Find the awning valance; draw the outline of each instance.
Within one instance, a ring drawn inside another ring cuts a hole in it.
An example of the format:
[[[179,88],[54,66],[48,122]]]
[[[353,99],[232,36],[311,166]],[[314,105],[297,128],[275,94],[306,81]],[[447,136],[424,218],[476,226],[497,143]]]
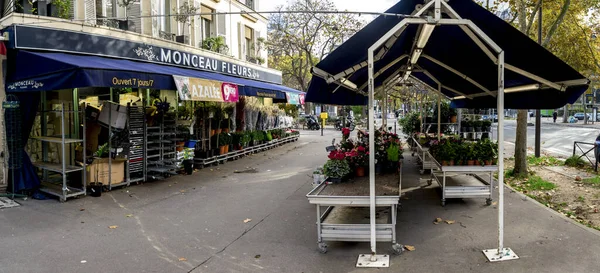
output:
[[[117,59],[94,56],[89,56],[61,53],[35,52],[19,50],[13,52],[9,58],[9,72],[7,78],[7,92],[47,91],[86,87],[144,88],[168,90],[178,90],[172,75],[183,76],[232,83],[238,85],[239,95],[250,96],[268,97],[280,101],[286,101],[286,92],[304,93],[281,85],[234,77],[221,74],[150,63],[145,63],[121,59]]]

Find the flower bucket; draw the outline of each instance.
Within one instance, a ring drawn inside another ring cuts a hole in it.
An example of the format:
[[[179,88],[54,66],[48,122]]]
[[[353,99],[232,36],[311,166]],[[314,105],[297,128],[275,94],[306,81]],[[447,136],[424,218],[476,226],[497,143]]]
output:
[[[365,168],[362,166],[356,168],[356,176],[359,177],[364,177],[365,175]]]
[[[190,148],[195,148],[197,141],[198,140],[189,140],[185,143],[185,147]]]

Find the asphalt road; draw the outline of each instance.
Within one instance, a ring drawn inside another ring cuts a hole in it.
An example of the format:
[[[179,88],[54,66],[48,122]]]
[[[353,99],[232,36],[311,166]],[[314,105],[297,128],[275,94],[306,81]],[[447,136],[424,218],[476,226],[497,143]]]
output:
[[[575,141],[593,143],[600,132],[600,130],[595,128],[583,128],[563,126],[546,124],[542,124],[541,140],[542,146],[542,150],[554,156],[567,157],[571,156],[573,151],[573,145]],[[512,154],[516,137],[516,121],[510,120],[505,123],[504,129],[507,154]],[[527,139],[527,145],[533,150],[535,143],[535,126],[528,126]],[[494,138],[497,138],[496,130],[494,130]]]

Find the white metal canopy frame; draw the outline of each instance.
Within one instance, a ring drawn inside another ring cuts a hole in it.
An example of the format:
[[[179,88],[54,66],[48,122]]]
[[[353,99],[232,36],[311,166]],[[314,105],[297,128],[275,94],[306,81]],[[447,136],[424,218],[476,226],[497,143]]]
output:
[[[430,36],[438,25],[455,25],[460,27],[486,54],[497,65],[498,79],[498,88],[496,92],[491,92],[459,72],[440,62],[438,63],[479,87],[487,95],[496,97],[498,113],[504,113],[504,72],[505,68],[504,57],[504,52],[501,48],[470,20],[461,18],[444,0],[424,0],[428,2],[414,15],[419,16],[428,11],[433,11],[433,15],[425,18],[405,18],[386,33],[372,45],[368,49],[367,65],[368,69],[368,96],[369,118],[374,118],[374,111],[375,75],[381,74],[381,70],[374,72],[374,62],[380,59],[383,52],[392,45],[409,24],[420,25],[418,37],[413,45],[410,57],[404,55],[399,61],[407,57],[408,63],[401,78],[397,72],[384,86],[384,90],[387,85],[399,82],[406,82],[410,77],[412,67],[418,67],[417,63]],[[499,188],[498,211],[498,248],[483,251],[489,261],[504,261],[518,258],[511,249],[504,247],[504,157],[502,152],[498,156],[498,184]],[[370,262],[374,264],[384,256],[376,255],[375,172],[369,172],[370,186],[370,239],[371,249]],[[504,134],[502,129],[504,124],[504,115],[498,115],[498,148],[500,152],[504,150]],[[441,91],[443,84],[427,72],[423,72],[438,85],[436,89],[427,85],[421,81],[440,97],[443,95]],[[523,71],[519,71],[531,78],[536,78],[537,81],[554,88],[564,88]],[[375,153],[369,153],[369,166],[371,170],[375,169]],[[369,133],[369,146],[373,148],[375,144],[374,133]],[[375,127],[373,122],[369,122],[369,132],[374,132]],[[442,19],[442,12],[446,13],[451,19]],[[431,60],[426,54],[421,57]],[[338,79],[344,79],[337,74]],[[383,71],[390,66],[382,68]],[[384,47],[375,55],[382,46]],[[491,53],[488,47],[494,51]],[[359,63],[358,67],[363,67]],[[352,71],[354,67],[348,69]],[[463,94],[455,92],[462,96]]]

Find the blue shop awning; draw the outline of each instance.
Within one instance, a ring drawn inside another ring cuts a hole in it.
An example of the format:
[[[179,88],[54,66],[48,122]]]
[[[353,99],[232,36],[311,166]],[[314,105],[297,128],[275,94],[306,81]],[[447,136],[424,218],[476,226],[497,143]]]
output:
[[[453,100],[452,106],[460,108],[496,108],[496,97],[491,96],[498,88],[498,74],[497,66],[458,25],[436,25],[417,62],[418,67],[408,67],[414,44],[420,34],[421,25],[411,24],[398,36],[394,36],[390,39],[396,39],[382,58],[374,62],[375,87],[382,86],[385,80],[393,78],[399,71],[414,70],[411,76],[437,90],[438,87],[433,77],[443,85],[442,93]],[[446,3],[464,19],[470,20],[505,52],[505,108],[520,109],[551,109],[560,107],[568,103],[574,103],[588,87],[588,81],[577,71],[508,23],[482,7],[473,0],[453,0]],[[316,65],[306,98],[307,102],[348,105],[363,105],[367,103],[366,91],[368,90],[367,49],[405,18],[382,14],[341,45]],[[402,0],[388,10],[387,13],[410,15],[414,13],[416,6],[428,2],[421,0]],[[358,88],[341,86],[335,83],[328,83],[325,79],[334,80],[333,75],[341,75]],[[524,92],[511,92],[509,88],[520,89],[527,86],[539,86],[535,90]],[[543,79],[546,83],[515,72],[516,68]],[[562,87],[562,91],[548,86],[548,82]],[[428,72],[433,78],[423,72]]]
[[[87,87],[146,88],[168,90],[177,90],[172,76],[176,75],[215,80],[239,85],[239,95],[252,96],[269,97],[279,101],[286,100],[286,92],[301,92],[281,85],[240,78],[214,73],[172,66],[93,56],[59,53],[35,52],[19,50],[15,53],[10,67],[6,85],[9,92],[46,91]]]

